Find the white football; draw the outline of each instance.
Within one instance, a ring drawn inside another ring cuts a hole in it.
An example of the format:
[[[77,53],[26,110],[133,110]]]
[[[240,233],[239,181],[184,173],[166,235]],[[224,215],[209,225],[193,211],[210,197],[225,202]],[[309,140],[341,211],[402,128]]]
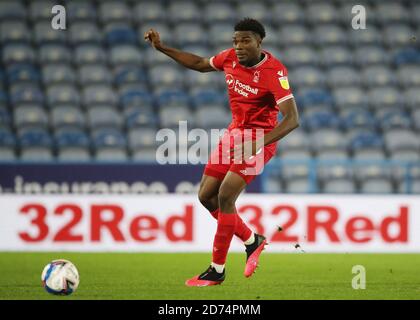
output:
[[[47,292],[56,295],[69,295],[76,291],[78,287],[80,280],[78,271],[74,264],[67,260],[61,259],[57,260],[54,260],[47,264],[44,269],[42,273],[41,278],[43,285]]]

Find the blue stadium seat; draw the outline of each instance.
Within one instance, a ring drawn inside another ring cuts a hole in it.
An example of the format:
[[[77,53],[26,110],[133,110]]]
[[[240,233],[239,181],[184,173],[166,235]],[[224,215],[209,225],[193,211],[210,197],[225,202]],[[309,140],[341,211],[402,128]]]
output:
[[[13,42],[20,42],[25,43],[30,42],[31,38],[31,34],[26,24],[22,21],[5,21],[1,20],[0,27],[0,43],[4,45],[5,44]]]
[[[209,39],[209,43],[214,46],[220,45],[227,46],[225,49],[232,46],[233,27],[231,23],[221,23],[217,24],[213,24],[209,26],[207,34],[208,34]]]
[[[286,66],[290,69],[296,66],[309,65],[314,67],[318,65],[320,60],[317,52],[312,48],[308,46],[292,46],[294,47],[289,47],[284,50],[283,55],[283,61]]]
[[[213,2],[211,3],[205,3],[205,6],[203,10],[206,14],[203,16],[204,22],[208,24],[219,23],[229,23],[232,21],[236,21],[237,17],[237,13],[233,6],[229,3],[221,2]]]
[[[344,179],[348,180],[352,180],[354,175],[354,171],[352,167],[351,166],[347,166],[344,164],[333,164],[326,162],[327,163],[322,163],[318,166],[317,171],[317,176],[318,178],[321,183],[325,183],[329,181],[339,180]]]
[[[394,87],[376,87],[368,91],[369,103],[372,108],[376,109],[385,108],[389,107],[400,108],[404,106],[404,98],[399,91]]]
[[[307,193],[311,191],[310,186],[308,179],[294,179],[287,182],[286,181],[285,188],[285,192],[288,193],[298,194],[303,193]]]
[[[390,58],[385,52],[384,48],[377,46],[363,46],[361,47],[357,47],[354,52],[355,62],[359,65],[363,67],[376,64],[385,65],[389,62]]]
[[[321,49],[320,54],[321,64],[327,67],[341,65],[345,66],[353,64],[353,56],[351,51],[345,46],[333,45],[335,46],[325,46]]]
[[[129,91],[121,92],[120,95],[120,105],[125,109],[136,107],[142,108],[147,107],[153,107],[154,105],[154,98],[152,94],[148,91],[144,90],[127,90]]]
[[[70,63],[72,59],[72,53],[66,46],[59,44],[45,44],[39,46],[38,60],[41,64],[54,63]]]
[[[318,89],[314,88],[312,89],[308,89],[299,94],[299,107],[310,108],[318,107],[321,106],[329,108],[333,106],[334,102],[330,92],[323,89]],[[321,88],[322,81],[319,82]],[[301,70],[304,71],[304,69]]]
[[[412,66],[408,65],[404,65],[406,66],[401,66],[398,68],[397,75],[398,81],[405,87],[419,87],[420,85],[420,69],[419,65]]]
[[[420,92],[417,87],[411,87],[404,91],[403,93],[407,107],[408,107],[413,110],[418,109],[420,105]]]
[[[65,64],[45,64],[42,70],[43,79],[43,83],[48,86],[49,85],[62,83],[63,84],[74,84],[76,80],[76,75],[73,69],[69,65]]]
[[[52,15],[51,12],[52,7],[57,4],[55,1],[45,0],[39,0],[41,1],[36,1],[30,2],[29,8],[29,12],[31,20],[35,22],[39,20],[50,20]]]
[[[128,129],[135,128],[142,128],[140,127],[146,128],[150,127],[151,128],[156,128],[158,124],[158,118],[154,112],[150,110],[143,108],[130,108],[125,113],[125,124]]]
[[[343,28],[337,25],[333,24],[323,24],[318,26],[314,26],[313,37],[316,44],[321,46],[330,45],[343,45],[347,43],[347,38]]]
[[[413,47],[408,47],[410,48],[405,48],[397,50],[394,54],[394,55],[393,59],[394,63],[397,67],[406,64],[415,65],[420,63],[420,51],[417,49]]]
[[[116,92],[112,88],[111,86],[105,85],[91,85],[83,88],[82,95],[82,100],[83,104],[87,109],[96,105],[105,105],[113,107],[117,105],[118,99]]]
[[[347,147],[347,141],[345,136],[339,130],[333,129],[328,129],[321,127],[321,128],[311,133],[310,138],[310,144],[313,151],[317,152],[325,150],[345,150]]]
[[[168,4],[167,10],[168,14],[168,18],[171,22],[175,24],[177,23],[190,21],[193,22],[198,22],[202,20],[202,12],[194,2],[188,1],[184,1],[180,1],[172,2]]]
[[[346,86],[357,86],[361,84],[361,78],[360,73],[350,66],[337,66],[330,68],[327,72],[326,76],[327,84],[332,88],[336,88]]]
[[[177,66],[172,64],[170,65],[160,65],[149,68],[149,79],[151,84],[153,88],[158,89],[162,87],[177,89],[182,88],[184,85],[183,71]]]
[[[92,44],[81,44],[75,48],[73,60],[74,60],[75,64],[79,65],[86,64],[91,64],[106,63],[107,58],[106,51],[100,46]]]
[[[361,132],[357,134],[350,139],[349,140],[349,146],[353,151],[361,149],[380,149],[382,148],[384,143],[382,137],[376,133],[372,131],[361,131]]]
[[[14,135],[8,130],[0,126],[0,161],[12,161],[16,159],[16,155],[15,151],[16,149],[16,139]]]
[[[225,100],[223,93],[214,89],[203,89],[197,88],[199,89],[192,90],[190,95],[191,97],[192,105],[197,109],[199,109],[205,106],[208,106],[223,107],[224,103],[224,98]]]
[[[125,2],[117,1],[108,1],[99,4],[98,16],[99,20],[103,25],[109,22],[130,22],[131,18],[131,10]]]
[[[123,121],[122,116],[115,108],[103,106],[98,106],[96,107],[92,107],[88,109],[87,114],[88,122],[90,128],[95,129],[102,127],[116,128],[119,129],[123,126]]]
[[[175,128],[179,126],[179,121],[188,121],[188,126],[194,126],[194,118],[192,114],[187,107],[183,106],[173,106],[173,107],[161,109],[159,113],[160,123],[161,128]]]
[[[224,86],[222,87],[225,88],[225,79],[215,72],[202,73],[196,72],[185,72],[185,81],[187,86],[193,90],[197,90],[211,88],[210,90],[215,90],[220,83]],[[222,81],[219,79],[222,78]]]
[[[38,104],[44,104],[44,95],[42,90],[37,85],[29,84],[25,84],[19,85],[20,84],[10,88],[10,100],[13,105],[23,104],[27,103]]]
[[[125,135],[120,131],[113,128],[105,128],[103,129],[97,129],[92,132],[92,140],[95,152],[95,159],[102,161],[124,161],[128,159],[128,156],[126,150],[127,143]]]
[[[57,159],[61,161],[72,161],[83,162],[91,160],[90,151],[90,142],[89,138],[84,131],[79,129],[73,128],[65,128],[57,131],[54,136],[55,140],[55,144],[57,148]]]
[[[84,112],[77,107],[69,105],[64,105],[53,108],[51,111],[51,115],[50,120],[52,127],[56,129],[69,127],[76,128],[84,128],[86,125],[86,120]]]
[[[132,10],[133,12],[133,19],[136,24],[142,23],[149,23],[162,22],[167,20],[168,13],[164,5],[160,2],[152,2],[145,0],[147,1],[136,2]]]
[[[77,128],[62,128],[57,130],[54,136],[55,142],[59,149],[68,148],[80,147],[85,148],[89,148],[90,142],[89,138],[86,133],[82,130]]]
[[[289,25],[280,25],[280,32],[278,35],[281,40],[288,46],[294,46],[307,45],[312,43],[313,39],[308,29],[302,24],[293,24]],[[295,6],[297,4],[284,4],[287,5],[291,5]]]
[[[309,150],[310,146],[310,141],[309,137],[305,131],[301,129],[300,129],[292,131],[289,135],[288,133],[288,139],[284,139],[284,141],[278,145],[278,151],[281,152],[285,150]]]
[[[74,23],[84,21],[95,21],[96,19],[96,10],[94,4],[90,2],[84,1],[69,1],[66,5],[66,11],[68,20],[73,24]]]
[[[416,110],[413,110],[412,114],[413,124],[414,122],[414,127],[419,133],[420,131],[420,108]]]
[[[280,2],[276,1],[272,8],[273,17],[273,24],[277,19],[279,26],[293,24],[300,25],[305,20],[304,11],[302,7],[296,2]],[[291,33],[293,32],[291,28]]]
[[[85,86],[93,84],[99,84],[108,85],[112,84],[112,77],[110,72],[105,65],[84,65],[79,68],[78,77],[78,81],[81,86]]]
[[[2,59],[4,64],[5,65],[9,65],[13,63],[31,63],[35,62],[36,57],[35,52],[32,47],[26,44],[19,44],[12,43],[8,44],[5,44],[2,51],[3,55]]]
[[[65,44],[67,40],[67,34],[68,33],[63,30],[56,30],[51,27],[51,21],[39,21],[41,22],[37,22],[34,26],[34,40],[38,45],[48,43]]]
[[[400,150],[419,150],[420,146],[420,140],[418,139],[418,135],[414,132],[410,130],[404,129],[394,129],[394,130],[386,132],[384,134],[385,145],[388,152],[394,152]]]
[[[142,65],[144,61],[144,57],[142,52],[135,46],[126,44],[124,45],[116,45],[111,48],[109,54],[109,60],[110,64],[114,67],[122,65],[134,65],[138,66]]]
[[[38,128],[30,128],[30,127],[26,130],[22,130],[19,134],[20,159],[27,161],[51,161],[53,158],[52,146],[53,146],[52,140],[50,136],[46,130]]]
[[[189,95],[185,92],[181,90],[173,89],[163,89],[156,93],[157,95],[157,102],[159,107],[162,108],[169,108],[177,106],[189,106],[190,102],[190,100]]]
[[[313,66],[303,66],[292,69],[289,73],[289,77],[292,88],[307,88],[305,89],[311,88],[315,89],[316,88],[320,88],[324,87],[326,80],[325,74],[318,68]]]
[[[396,23],[405,22],[409,20],[409,12],[403,4],[397,3],[388,3],[378,3],[376,7],[376,15],[378,23],[385,26],[392,23]]]
[[[89,21],[82,21],[80,22],[76,22],[71,24],[69,28],[68,34],[68,38],[69,42],[73,45],[88,44],[99,44],[102,40],[102,34],[99,30],[96,24]]]
[[[47,88],[46,92],[47,96],[47,100],[49,107],[53,107],[58,105],[69,104],[79,106],[81,101],[79,92],[73,85],[63,84],[58,84],[56,85],[51,85]]]
[[[356,107],[368,108],[368,99],[366,95],[360,88],[354,87],[343,87],[341,88],[337,88],[333,90],[333,95],[335,103],[340,109],[344,109]]]
[[[340,120],[335,113],[325,111],[323,112],[318,112],[313,114],[309,117],[307,119],[307,124],[306,124],[309,129],[310,130],[314,130],[322,128],[339,128],[341,124]]]
[[[207,38],[203,36],[206,32],[200,23],[189,23],[180,23],[175,26],[173,32],[174,36],[174,40],[178,46],[195,45],[207,45]]]
[[[11,123],[11,116],[9,112],[6,107],[0,106],[0,130],[9,128]]]
[[[354,150],[353,157],[354,160],[367,161],[375,160],[378,161],[382,161],[386,159],[386,155],[384,151],[381,149],[371,149],[367,148],[369,149],[358,149]]]
[[[349,42],[354,48],[358,48],[366,46],[377,46],[382,44],[383,38],[381,31],[376,26],[371,24],[367,24],[365,29],[356,29],[349,28],[348,34]],[[371,23],[369,16],[368,22]],[[346,26],[351,24],[350,21]]]
[[[391,48],[408,46],[412,45],[412,38],[414,31],[406,24],[388,24],[384,26],[383,36],[384,34],[384,42]]]
[[[410,117],[406,112],[393,108],[389,109],[379,110],[377,114],[378,122],[380,125],[382,132],[386,132],[392,129],[401,128],[406,129],[410,129],[411,125],[412,125]]]
[[[0,4],[0,20],[3,21],[6,19],[13,19],[22,21],[26,19],[27,13],[25,6],[20,2],[13,0],[7,0],[5,1],[1,1]]]
[[[240,17],[247,17],[251,16],[255,19],[259,20],[260,21],[264,24],[269,25],[269,24],[272,20],[273,19],[271,11],[267,5],[263,2],[239,2],[238,5],[237,10],[239,18]]]
[[[115,67],[113,78],[116,85],[119,86],[126,84],[137,84],[135,85],[146,84],[148,81],[148,76],[146,70],[138,66],[120,66],[116,68]]]
[[[202,106],[197,109],[195,117],[195,122],[196,126],[200,128],[211,129],[221,129],[227,127],[231,121],[231,116],[229,112],[225,108],[221,107],[207,106]]]
[[[357,188],[356,185],[353,180],[347,179],[335,179],[337,180],[326,181],[324,185],[322,190],[324,193],[337,194],[351,194],[356,193]]]
[[[363,181],[361,185],[360,192],[364,194],[389,194],[393,192],[393,188],[392,184],[389,180],[385,178],[380,178],[378,179],[374,178],[376,179],[371,179]]]
[[[357,128],[362,128],[375,130],[378,124],[375,118],[372,113],[365,109],[356,107],[351,109],[343,109],[342,121],[343,125],[346,130]]]
[[[138,38],[136,33],[130,26],[125,23],[113,23],[108,25],[104,29],[104,34],[105,42],[108,46],[123,45],[136,45]]]
[[[14,124],[16,128],[22,128],[28,126],[38,127],[42,127],[47,128],[49,124],[48,121],[48,116],[44,109],[38,107],[30,106],[22,106],[20,107],[14,108]]]
[[[307,22],[313,25],[326,24],[335,24],[338,20],[338,13],[335,7],[331,4],[326,2],[320,3],[311,3],[306,7],[305,14]]]
[[[362,72],[362,82],[366,87],[387,86],[392,86],[396,84],[396,78],[394,73],[387,67],[379,65],[374,66],[367,66]]]
[[[14,64],[6,68],[7,78],[7,80],[9,84],[25,82],[26,83],[35,83],[39,82],[40,78],[40,74],[38,70],[34,65],[30,64]]]

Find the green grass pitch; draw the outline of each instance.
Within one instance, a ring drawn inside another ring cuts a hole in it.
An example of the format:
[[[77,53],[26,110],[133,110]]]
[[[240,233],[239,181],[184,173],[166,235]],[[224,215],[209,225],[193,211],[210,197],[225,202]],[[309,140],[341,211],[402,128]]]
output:
[[[260,266],[252,277],[248,279],[243,276],[245,253],[229,253],[227,264],[227,277],[223,285],[203,288],[189,288],[184,285],[186,279],[203,271],[208,266],[211,255],[203,253],[26,253],[0,253],[0,299],[138,299],[142,300],[153,299],[212,300],[210,299],[235,300],[248,299],[252,300],[265,299],[271,300],[290,299],[420,299],[420,254],[321,254],[299,253],[285,254],[263,253],[260,259]],[[49,295],[42,287],[40,277],[43,268],[49,261],[58,258],[71,260],[78,268],[81,280],[79,288],[73,295],[66,297]],[[366,289],[352,289],[352,269],[353,265],[364,265],[366,272]]]

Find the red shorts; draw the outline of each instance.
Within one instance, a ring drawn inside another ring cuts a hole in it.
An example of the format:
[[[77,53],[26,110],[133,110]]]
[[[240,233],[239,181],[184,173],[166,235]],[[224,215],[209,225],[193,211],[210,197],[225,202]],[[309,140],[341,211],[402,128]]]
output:
[[[276,154],[277,142],[271,144],[264,147],[257,151],[257,154],[247,160],[243,160],[239,163],[229,156],[230,154],[230,148],[234,146],[234,137],[226,131],[216,148],[212,152],[203,174],[214,177],[219,180],[223,180],[229,170],[230,171],[234,172],[242,177],[248,185],[257,175],[262,174],[265,164]]]

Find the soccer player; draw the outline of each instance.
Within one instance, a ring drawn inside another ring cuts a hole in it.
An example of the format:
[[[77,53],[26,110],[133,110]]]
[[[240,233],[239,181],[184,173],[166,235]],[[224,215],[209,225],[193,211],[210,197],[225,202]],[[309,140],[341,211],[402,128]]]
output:
[[[263,25],[255,19],[246,18],[235,24],[233,38],[233,48],[227,49],[210,58],[202,57],[166,46],[161,42],[159,33],[153,29],[146,31],[144,37],[153,47],[187,68],[201,72],[224,71],[229,95],[229,101],[232,114],[232,121],[216,149],[212,153],[204,171],[198,195],[200,201],[217,221],[217,229],[213,244],[212,263],[203,273],[185,281],[187,286],[207,286],[221,284],[225,279],[225,264],[228,251],[233,235],[238,236],[245,244],[247,256],[244,275],[249,278],[258,266],[259,256],[267,243],[264,236],[254,233],[237,214],[235,203],[241,192],[262,170],[263,166],[275,155],[278,141],[299,126],[299,117],[294,98],[288,83],[287,70],[283,64],[270,53],[262,49],[262,41],[266,35]],[[247,129],[251,129],[251,139],[237,140],[238,133],[245,133]],[[283,115],[282,121],[277,122],[279,109]],[[225,144],[230,145],[226,154]],[[238,153],[243,161],[237,161]]]

